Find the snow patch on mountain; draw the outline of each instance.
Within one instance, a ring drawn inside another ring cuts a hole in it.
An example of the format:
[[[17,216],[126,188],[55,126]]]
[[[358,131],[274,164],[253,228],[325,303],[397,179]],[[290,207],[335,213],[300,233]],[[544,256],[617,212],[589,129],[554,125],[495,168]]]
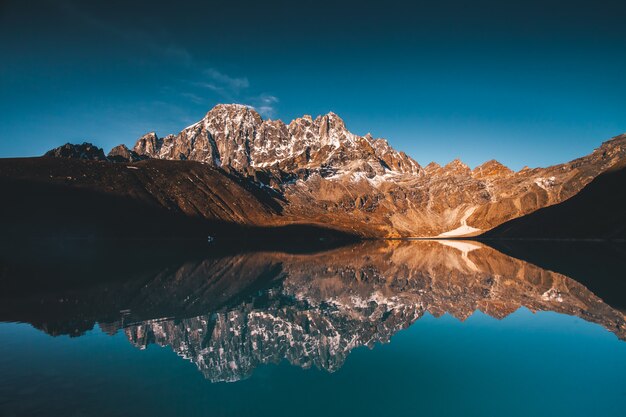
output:
[[[456,237],[465,236],[479,232],[481,229],[476,228],[468,225],[467,220],[473,213],[476,209],[476,207],[470,207],[464,214],[460,221],[461,225],[454,229],[440,234],[436,237]]]
[[[550,176],[552,177],[546,178],[540,177],[535,179],[534,182],[535,184],[545,190],[555,185],[556,178],[554,176]]]
[[[362,137],[348,131],[342,119],[332,112],[313,119],[309,116],[299,117],[287,125],[279,120],[265,120],[252,108],[241,105],[217,105],[200,121],[189,126],[176,135],[171,135],[160,141],[153,132],[139,139],[134,149],[138,154],[160,159],[193,160],[216,166],[228,166],[243,172],[249,167],[261,169],[268,168],[278,168],[284,171],[319,170],[325,167],[357,172],[366,167],[378,174],[383,174],[387,171],[406,173],[416,173],[422,168],[404,153],[395,151],[384,139],[374,139],[369,135]]]

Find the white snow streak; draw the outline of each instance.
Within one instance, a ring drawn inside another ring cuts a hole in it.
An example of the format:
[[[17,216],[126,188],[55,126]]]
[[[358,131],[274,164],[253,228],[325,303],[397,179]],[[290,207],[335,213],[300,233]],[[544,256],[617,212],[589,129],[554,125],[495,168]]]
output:
[[[450,237],[463,236],[471,234],[479,231],[482,229],[475,228],[467,225],[467,220],[471,215],[475,211],[476,207],[471,207],[466,211],[464,215],[461,219],[461,225],[455,229],[440,234],[436,237]]]

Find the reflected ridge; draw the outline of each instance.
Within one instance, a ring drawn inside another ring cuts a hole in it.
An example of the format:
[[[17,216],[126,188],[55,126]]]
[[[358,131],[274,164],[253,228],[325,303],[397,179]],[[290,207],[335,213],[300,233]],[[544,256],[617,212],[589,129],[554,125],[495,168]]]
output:
[[[463,321],[478,310],[500,320],[523,306],[533,311],[551,311],[579,317],[603,326],[622,340],[626,338],[626,323],[624,314],[610,307],[579,283],[567,277],[508,256],[475,242],[447,241],[425,241],[411,242],[388,241],[364,243],[314,255],[290,255],[278,253],[255,253],[183,266],[167,277],[166,281],[184,282],[202,277],[203,290],[188,294],[184,301],[188,305],[204,305],[203,293],[210,286],[222,286],[223,280],[245,282],[247,290],[252,283],[269,279],[268,286],[243,297],[240,302],[213,309],[195,317],[155,319],[135,322],[100,324],[111,332],[122,326],[131,344],[142,349],[152,343],[169,347],[182,357],[193,361],[208,380],[215,381],[235,381],[248,378],[259,365],[287,360],[291,364],[304,368],[314,367],[332,372],[340,368],[351,350],[360,346],[372,347],[379,342],[386,343],[398,331],[407,327],[428,312],[437,317],[447,313]],[[147,295],[153,290],[146,287]]]

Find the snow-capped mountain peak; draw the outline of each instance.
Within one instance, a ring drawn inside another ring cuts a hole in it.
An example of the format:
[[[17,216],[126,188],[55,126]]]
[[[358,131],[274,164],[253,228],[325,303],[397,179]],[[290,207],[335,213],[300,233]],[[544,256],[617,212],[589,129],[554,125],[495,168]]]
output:
[[[293,120],[288,125],[279,120],[263,120],[259,113],[251,107],[239,104],[219,104],[209,111],[202,120],[184,129],[179,134],[160,139],[153,133],[149,133],[140,138],[134,148],[138,154],[160,159],[185,159],[194,160],[217,166],[228,166],[241,171],[251,168],[278,168],[289,173],[304,170],[338,172],[359,167],[378,173],[389,171],[404,173],[415,173],[420,169],[418,164],[404,153],[397,152],[383,139],[374,140],[371,135],[359,136],[348,131],[343,120],[333,112],[313,118],[307,115]]]

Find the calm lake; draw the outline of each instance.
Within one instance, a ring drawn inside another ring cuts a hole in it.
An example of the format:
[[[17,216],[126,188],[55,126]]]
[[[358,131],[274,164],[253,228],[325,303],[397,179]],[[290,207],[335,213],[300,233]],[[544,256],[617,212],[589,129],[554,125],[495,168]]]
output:
[[[277,249],[269,251],[169,242],[156,244],[76,242],[25,248],[15,243],[2,251],[0,292],[0,416],[115,416],[119,415],[252,416],[626,416],[626,252],[623,247],[597,243],[542,243],[494,248],[471,241],[372,241],[334,247]]]

